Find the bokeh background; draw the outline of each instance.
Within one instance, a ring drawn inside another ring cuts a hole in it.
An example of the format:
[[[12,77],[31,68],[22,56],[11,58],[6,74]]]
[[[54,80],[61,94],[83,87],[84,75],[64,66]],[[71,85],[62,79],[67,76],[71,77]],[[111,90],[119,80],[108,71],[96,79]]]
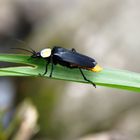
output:
[[[98,86],[96,90],[90,85],[42,78],[8,77],[2,77],[0,80],[0,140],[86,140],[140,140],[140,94],[116,89],[101,87]],[[19,46],[25,48],[29,48],[29,46],[35,50],[38,51],[46,47],[52,47],[55,45],[59,45],[66,48],[75,48],[77,51],[95,58],[101,66],[115,68],[124,69],[136,72],[140,71],[139,61],[140,57],[140,0],[106,0],[102,1],[98,0],[29,0],[0,0],[0,49],[1,53],[13,53],[10,48]],[[12,64],[0,63],[0,67],[8,66]],[[22,40],[26,43],[23,43],[16,40]]]

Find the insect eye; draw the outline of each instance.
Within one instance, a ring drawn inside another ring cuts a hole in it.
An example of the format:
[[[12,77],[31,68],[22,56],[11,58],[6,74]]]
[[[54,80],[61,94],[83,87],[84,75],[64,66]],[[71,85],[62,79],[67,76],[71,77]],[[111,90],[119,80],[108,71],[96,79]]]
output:
[[[37,52],[36,55],[38,58],[40,56],[40,52]]]
[[[30,57],[35,58],[40,57],[40,53],[38,51],[37,53],[32,53],[34,54]]]

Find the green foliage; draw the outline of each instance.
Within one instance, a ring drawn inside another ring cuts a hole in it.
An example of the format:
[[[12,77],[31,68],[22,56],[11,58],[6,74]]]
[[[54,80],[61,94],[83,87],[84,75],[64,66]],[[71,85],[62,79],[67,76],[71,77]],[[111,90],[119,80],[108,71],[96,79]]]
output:
[[[96,73],[87,70],[83,70],[87,78],[94,82],[98,85],[103,86],[117,88],[121,89],[130,90],[138,92],[140,92],[140,74],[128,71],[115,69],[105,68],[104,67],[103,71]],[[1,54],[0,57],[0,61],[7,62],[16,63],[20,64],[20,66],[8,67],[4,68],[0,68],[0,76],[40,76],[40,74],[43,74],[45,70],[45,64],[46,64],[45,60],[41,59],[34,59],[29,56],[25,55],[5,54]],[[59,65],[56,65],[53,72],[53,77],[51,78],[57,79],[70,81],[87,83],[83,78],[81,75],[81,74],[78,69],[70,69],[66,67],[63,67]],[[50,71],[50,67],[49,65],[47,75],[46,73],[45,77],[49,77]]]

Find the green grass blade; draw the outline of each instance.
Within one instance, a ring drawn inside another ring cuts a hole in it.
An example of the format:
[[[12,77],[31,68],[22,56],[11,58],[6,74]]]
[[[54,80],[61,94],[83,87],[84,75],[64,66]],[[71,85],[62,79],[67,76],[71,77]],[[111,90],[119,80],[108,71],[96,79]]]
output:
[[[115,69],[105,68],[104,67],[103,71],[96,73],[87,70],[83,70],[83,71],[87,78],[96,83],[97,85],[110,87],[128,90],[137,91],[135,92],[140,92],[140,74],[128,71]],[[41,59],[31,59],[30,56],[24,55],[5,54],[1,54],[0,57],[0,61],[7,62],[18,63],[22,65],[20,66],[12,67],[0,68],[0,76],[39,76],[39,74],[43,74],[45,70],[45,60]],[[53,72],[53,78],[56,79],[65,80],[70,81],[87,83],[83,78],[81,75],[80,71],[77,69],[72,69],[58,65],[56,65]],[[44,76],[49,77],[50,71],[50,67],[49,65],[47,74]]]

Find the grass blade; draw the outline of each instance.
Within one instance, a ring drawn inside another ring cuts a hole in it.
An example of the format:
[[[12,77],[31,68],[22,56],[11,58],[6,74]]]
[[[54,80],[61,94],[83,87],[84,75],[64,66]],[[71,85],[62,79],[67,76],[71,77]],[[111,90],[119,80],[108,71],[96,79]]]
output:
[[[96,83],[97,85],[110,87],[128,90],[139,92],[140,92],[140,74],[124,70],[113,69],[109,68],[104,68],[103,71],[99,72],[100,73],[95,73],[87,70],[83,70],[83,71],[87,78]],[[42,59],[28,59],[31,57],[27,55],[3,54],[0,55],[0,56],[0,61],[7,62],[18,63],[22,65],[20,66],[12,67],[0,68],[0,76],[40,76],[38,75],[44,73],[46,61]],[[80,71],[77,69],[72,69],[58,65],[56,65],[53,72],[53,78],[56,79],[65,80],[70,81],[87,83],[83,78],[81,75]],[[48,77],[50,72],[50,67],[49,65],[47,74],[44,76]]]

